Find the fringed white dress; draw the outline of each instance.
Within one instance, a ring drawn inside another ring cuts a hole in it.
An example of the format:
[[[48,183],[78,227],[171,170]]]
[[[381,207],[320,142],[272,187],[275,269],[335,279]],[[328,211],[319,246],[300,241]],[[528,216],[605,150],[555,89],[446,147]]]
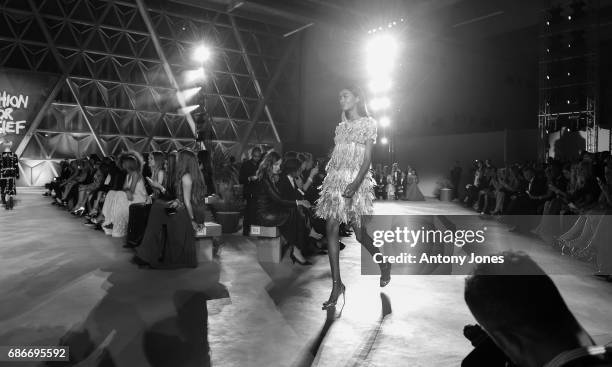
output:
[[[373,215],[374,188],[376,184],[370,172],[367,173],[353,197],[349,199],[342,196],[346,188],[357,176],[363,162],[366,144],[368,140],[375,141],[377,134],[376,121],[368,116],[352,121],[343,121],[336,127],[334,140],[335,146],[330,160],[326,168],[327,174],[321,186],[320,196],[316,203],[316,216],[326,220],[334,219],[342,223],[360,225],[361,215]]]

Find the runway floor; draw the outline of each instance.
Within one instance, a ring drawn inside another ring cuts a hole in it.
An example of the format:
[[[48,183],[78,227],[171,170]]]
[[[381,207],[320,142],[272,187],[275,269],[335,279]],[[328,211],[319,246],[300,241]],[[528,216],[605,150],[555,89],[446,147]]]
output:
[[[343,280],[347,287],[347,299],[341,318],[334,319],[321,310],[321,303],[327,299],[331,284],[327,256],[316,257],[312,267],[293,266],[287,257],[279,264],[265,264],[257,262],[255,245],[250,239],[237,235],[226,235],[218,261],[200,264],[199,268],[165,271],[140,269],[129,263],[132,253],[122,248],[121,240],[107,237],[82,225],[82,221],[55,207],[38,193],[21,194],[14,212],[0,211],[0,345],[57,345],[68,342],[73,354],[87,362],[79,365],[98,366],[97,360],[111,361],[114,366],[334,366],[457,366],[472,347],[462,334],[463,326],[474,321],[463,300],[464,276],[394,276],[390,285],[380,291],[377,276],[360,276],[360,248],[353,238],[343,240],[348,246],[341,254]],[[533,257],[546,269],[571,268],[574,275],[557,275],[554,279],[570,307],[584,327],[600,342],[612,342],[612,284],[590,277],[592,269],[586,264],[556,254],[552,249],[543,246]],[[474,214],[457,205],[429,199],[425,202],[376,202],[376,214]],[[507,231],[503,225],[492,222],[489,231],[501,239],[520,243],[534,240]],[[18,366],[40,365],[24,363]]]

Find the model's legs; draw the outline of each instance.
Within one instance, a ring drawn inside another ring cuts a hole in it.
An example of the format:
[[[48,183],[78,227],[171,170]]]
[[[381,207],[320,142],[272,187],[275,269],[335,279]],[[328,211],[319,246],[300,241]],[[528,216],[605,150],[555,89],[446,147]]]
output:
[[[329,219],[326,224],[326,228],[328,243],[328,254],[332,276],[333,283],[333,287],[328,301],[323,304],[324,309],[328,307],[335,306],[338,297],[344,290],[344,286],[341,281],[339,261],[339,222],[334,219]]]
[[[362,232],[364,229],[358,226],[356,222],[352,224],[356,239],[368,252],[373,258],[376,254],[380,253],[380,249],[373,245],[373,241],[371,237],[363,234]],[[387,285],[390,281],[391,264],[382,262],[378,264],[381,271],[380,286],[383,287]]]

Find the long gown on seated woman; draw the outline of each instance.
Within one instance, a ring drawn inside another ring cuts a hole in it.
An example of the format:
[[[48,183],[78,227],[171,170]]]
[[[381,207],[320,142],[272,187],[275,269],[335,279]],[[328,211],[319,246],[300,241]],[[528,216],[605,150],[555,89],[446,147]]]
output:
[[[144,236],[136,252],[138,257],[148,263],[154,268],[165,268],[170,269],[174,268],[197,267],[197,256],[195,244],[195,235],[188,212],[183,203],[177,208],[175,214],[171,214],[167,211],[168,201],[159,199],[155,201],[151,207],[148,221]],[[195,221],[201,225],[205,220],[204,214],[205,210],[204,205],[198,206],[192,203]]]
[[[114,224],[112,230],[105,230],[114,237],[123,237],[127,235],[127,231],[129,215],[129,209],[130,205],[147,202],[147,193],[144,185],[144,181],[141,176],[136,184],[132,199],[133,200],[129,200],[125,191],[111,191],[107,196],[103,208],[103,214],[105,218],[104,226],[110,223]],[[132,176],[128,174],[123,188],[126,190],[132,186]]]

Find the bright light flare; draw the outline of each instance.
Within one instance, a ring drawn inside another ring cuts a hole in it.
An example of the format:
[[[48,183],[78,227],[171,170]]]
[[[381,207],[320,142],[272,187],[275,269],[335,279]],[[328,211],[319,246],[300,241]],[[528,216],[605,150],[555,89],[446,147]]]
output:
[[[370,106],[373,111],[376,111],[388,108],[391,104],[389,99],[385,97],[380,97],[382,98],[376,98],[371,101]]]
[[[379,119],[379,124],[380,122],[381,127],[389,127],[391,122],[389,117],[385,116],[384,116]]]
[[[193,52],[192,59],[197,62],[204,62],[209,60],[211,56],[212,53],[209,47],[205,45],[201,45],[197,47],[196,47]]]
[[[185,78],[187,82],[192,82],[204,79],[206,77],[205,73],[204,68],[200,67],[200,68],[192,70],[188,70],[185,74]]]
[[[190,113],[198,108],[199,108],[200,105],[190,105],[192,106],[187,106],[178,110],[179,114],[185,114],[185,115]]]
[[[368,73],[373,74],[377,74],[389,72],[393,67],[399,49],[398,44],[394,37],[388,34],[384,34],[376,37],[369,41],[366,47],[366,62]]]
[[[203,88],[201,87],[194,87],[196,88],[192,88],[185,90],[177,92],[177,96],[180,101],[181,97],[183,101],[187,101],[199,93],[198,92]]]
[[[369,83],[369,87],[371,91],[371,92],[376,93],[384,92],[390,89],[392,84],[390,78],[386,77],[380,77],[382,78],[377,78],[373,80]]]
[[[386,145],[388,143],[388,139],[386,137],[382,137],[384,138],[381,138],[381,144]]]

